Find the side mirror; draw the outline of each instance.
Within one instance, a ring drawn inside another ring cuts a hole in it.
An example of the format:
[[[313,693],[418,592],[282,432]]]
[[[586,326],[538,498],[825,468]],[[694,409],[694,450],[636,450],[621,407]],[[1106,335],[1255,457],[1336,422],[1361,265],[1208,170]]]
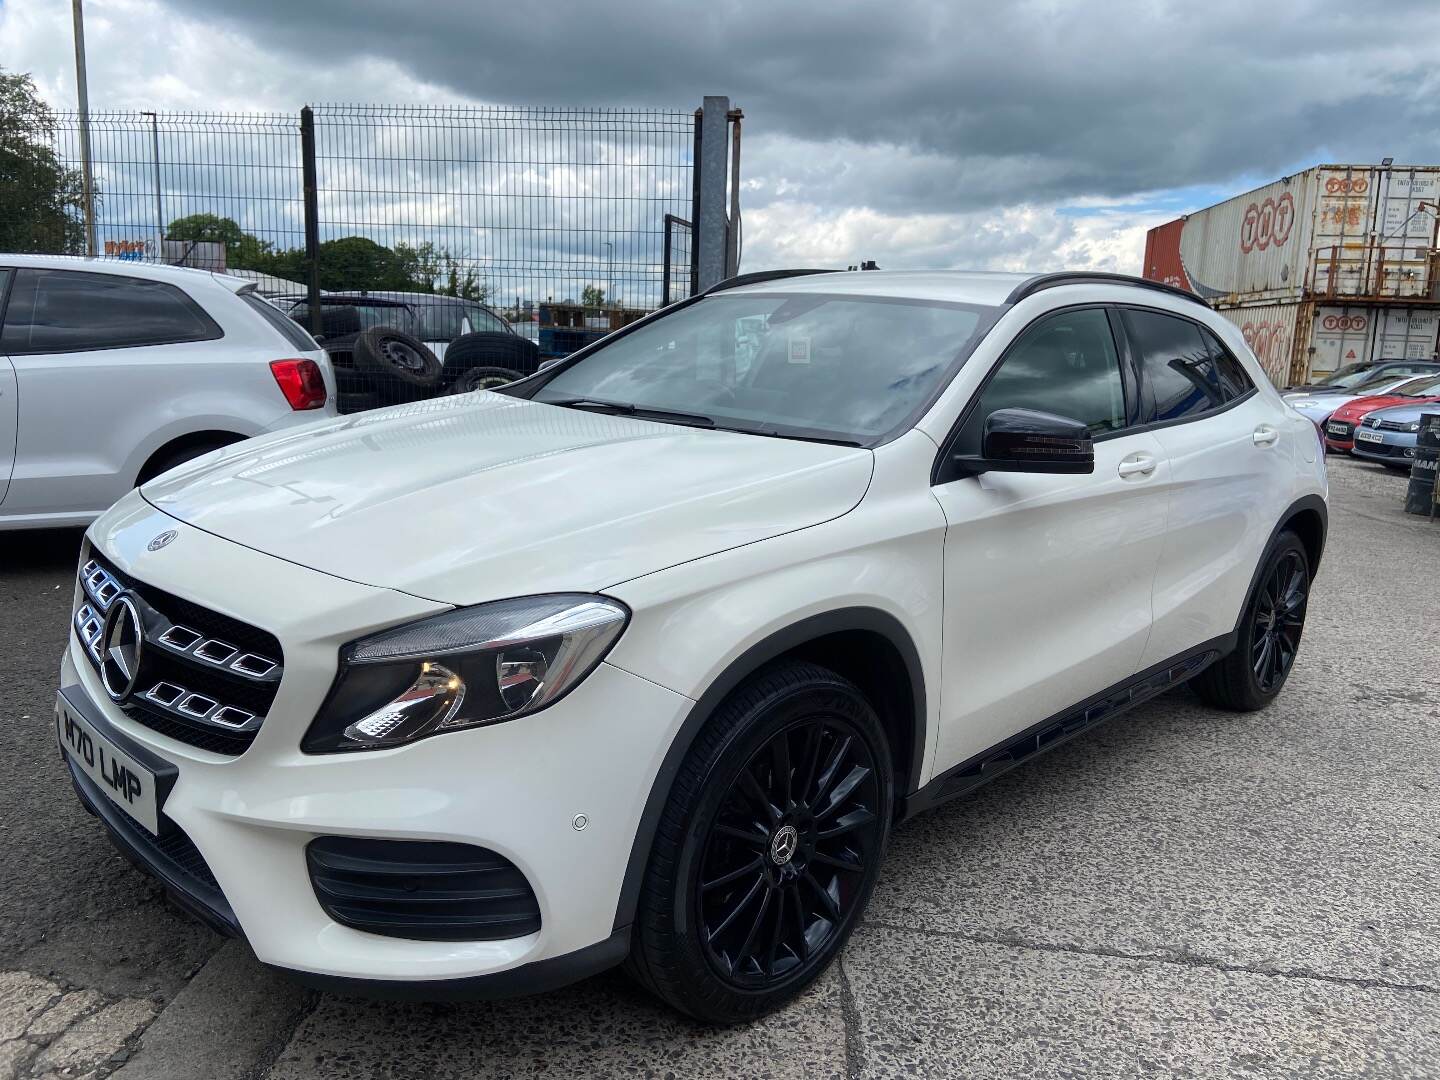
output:
[[[958,475],[975,475],[988,471],[1064,474],[1089,474],[1094,472],[1094,456],[1092,440],[1086,425],[1066,417],[1030,409],[1008,408],[992,412],[985,421],[979,457],[957,456],[953,461]]]
[[[559,363],[564,357],[554,357],[542,361],[537,368],[537,372],[542,372]]]

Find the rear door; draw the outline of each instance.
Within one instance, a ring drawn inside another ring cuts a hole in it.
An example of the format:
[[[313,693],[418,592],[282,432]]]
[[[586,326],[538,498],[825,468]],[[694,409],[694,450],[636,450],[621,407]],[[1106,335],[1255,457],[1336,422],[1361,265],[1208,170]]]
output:
[[[1169,464],[1169,521],[1154,587],[1154,626],[1140,666],[1147,668],[1233,631],[1261,553],[1289,497],[1293,475],[1291,445],[1294,431],[1280,408],[1258,391],[1242,365],[1209,327],[1170,311],[1126,306],[1121,320],[1139,371],[1144,423],[1160,443]]]
[[[997,408],[1024,407],[1067,416],[1087,424],[1094,438],[1095,470],[1087,476],[993,472],[940,483],[932,488],[945,513],[942,719],[936,765],[944,770],[1135,675],[1151,628],[1151,592],[1166,528],[1168,463],[1156,435],[1131,427],[1138,408],[1133,379],[1115,340],[1109,311],[1101,305],[1065,309],[1042,317],[1022,332],[987,378],[952,439],[950,452],[977,454],[984,419]]]
[[[13,365],[20,401],[13,473],[6,499],[7,512],[62,515],[99,512],[115,501],[135,481],[126,468],[141,439],[175,420],[176,390],[192,372],[197,343],[223,337],[221,329],[185,292],[168,283],[111,273],[25,268],[15,270],[0,336],[0,350]]]

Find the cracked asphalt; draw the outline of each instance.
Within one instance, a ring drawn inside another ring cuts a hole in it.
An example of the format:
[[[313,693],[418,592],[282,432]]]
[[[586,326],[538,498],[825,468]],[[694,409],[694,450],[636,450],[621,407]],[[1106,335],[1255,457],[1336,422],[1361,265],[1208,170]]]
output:
[[[1378,467],[1332,457],[1332,529],[1296,670],[1277,704],[1258,715],[1210,712],[1182,688],[898,830],[868,917],[833,970],[792,1007],[758,1025],[728,1030],[698,1028],[653,1003],[616,974],[530,1000],[470,1005],[398,1005],[333,998],[297,989],[258,965],[242,943],[224,941],[166,908],[158,890],[115,854],[64,782],[50,727],[56,665],[64,638],[78,533],[0,534],[0,785],[0,1078],[117,1076],[123,1080],[598,1076],[1353,1077],[1440,1077],[1440,604],[1440,525],[1401,513],[1405,480]]]

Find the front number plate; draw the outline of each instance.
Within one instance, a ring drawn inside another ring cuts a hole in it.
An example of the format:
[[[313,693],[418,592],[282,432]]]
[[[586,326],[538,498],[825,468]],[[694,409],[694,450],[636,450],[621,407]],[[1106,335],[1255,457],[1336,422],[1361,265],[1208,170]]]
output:
[[[153,835],[159,833],[159,804],[155,774],[116,746],[67,706],[63,696],[57,695],[55,714],[59,744],[68,758],[95,783],[105,795]]]
[[[1344,435],[1348,433],[1346,425],[1341,423],[1331,423],[1327,425],[1327,430],[1330,434],[1339,435]]]
[[[1360,441],[1374,443],[1383,443],[1383,437],[1380,433],[1366,430],[1360,430],[1355,433],[1355,438]]]

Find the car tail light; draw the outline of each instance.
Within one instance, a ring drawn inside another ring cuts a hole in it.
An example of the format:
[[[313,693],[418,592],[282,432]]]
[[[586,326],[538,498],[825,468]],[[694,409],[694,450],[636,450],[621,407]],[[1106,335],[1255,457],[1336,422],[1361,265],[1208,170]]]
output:
[[[327,395],[322,373],[316,361],[301,358],[277,360],[270,362],[270,368],[279,387],[293,410],[301,411],[319,408],[325,404]]]

